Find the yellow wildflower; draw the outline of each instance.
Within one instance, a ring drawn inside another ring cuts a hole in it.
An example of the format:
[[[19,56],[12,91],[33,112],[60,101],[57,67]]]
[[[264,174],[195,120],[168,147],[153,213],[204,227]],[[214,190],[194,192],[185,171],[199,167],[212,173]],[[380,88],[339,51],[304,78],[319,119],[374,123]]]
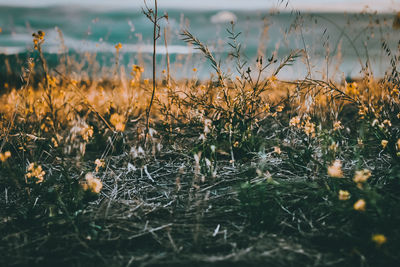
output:
[[[193,68],[193,70],[192,68],[193,72],[197,72],[197,68]]]
[[[307,121],[304,126],[304,131],[307,135],[308,136],[316,137],[315,136],[315,124],[309,121]]]
[[[40,165],[34,164],[36,163],[31,163],[28,167],[26,177],[29,178],[35,178],[37,179],[36,183],[40,183],[43,182],[45,173]]]
[[[383,234],[374,234],[371,239],[372,239],[373,242],[376,243],[377,246],[381,246],[382,244],[386,243],[387,239]]]
[[[341,167],[342,169],[342,164],[340,160],[336,160],[331,164],[333,165],[329,166],[327,172],[330,177],[337,178],[343,178],[343,173]]]
[[[348,83],[346,86],[345,93],[351,96],[358,96],[359,94],[359,92],[357,88],[358,86],[356,82],[352,82],[354,83]]]
[[[111,115],[110,120],[111,124],[115,127],[115,130],[118,131],[123,132],[125,129],[125,121],[126,121],[124,116],[117,113],[115,113]]]
[[[279,154],[281,154],[281,150],[280,147],[276,146],[274,148],[274,153]]]
[[[118,51],[122,48],[122,44],[120,43],[119,43],[115,45],[116,50]]]
[[[385,149],[388,143],[388,141],[387,140],[383,140],[382,139],[381,144],[383,148],[384,149]]]
[[[355,175],[353,179],[354,182],[359,183],[363,183],[367,181],[371,176],[372,175],[370,170],[366,169],[360,171],[356,171]]]
[[[80,132],[81,135],[83,139],[87,142],[88,142],[91,137],[92,137],[94,132],[93,130],[93,126],[89,126],[82,128]]]
[[[349,199],[350,197],[350,193],[348,191],[344,190],[339,190],[339,200],[340,200],[344,201]]]
[[[341,121],[335,121],[333,125],[334,132],[335,131],[342,129],[343,129],[343,126],[341,125]]]
[[[366,203],[364,199],[359,199],[358,201],[354,203],[353,208],[358,211],[365,211],[366,207]]]
[[[97,173],[99,170],[99,169],[105,166],[105,162],[104,159],[96,159],[95,161],[96,167],[96,169],[95,169]]]
[[[338,143],[332,142],[333,143],[329,146],[329,150],[336,152],[337,148],[338,150],[339,144]]]
[[[399,149],[400,151],[400,137],[397,141],[396,146],[398,151]]]
[[[0,160],[1,162],[5,162],[7,159],[11,157],[11,152],[9,151],[7,151],[3,153],[0,153]]]
[[[282,112],[284,107],[283,105],[279,105],[278,107],[277,105],[276,111],[278,112]]]
[[[86,182],[82,183],[82,186],[85,191],[89,190],[90,191],[97,194],[100,193],[101,189],[102,189],[103,185],[100,179],[94,177],[92,173],[87,173],[85,176],[85,181]]]
[[[383,121],[383,124],[385,124],[390,127],[392,126],[392,124],[390,120],[386,119]]]
[[[289,123],[289,125],[295,127],[299,127],[300,123],[300,117],[298,116],[296,116],[292,118],[291,119]]]

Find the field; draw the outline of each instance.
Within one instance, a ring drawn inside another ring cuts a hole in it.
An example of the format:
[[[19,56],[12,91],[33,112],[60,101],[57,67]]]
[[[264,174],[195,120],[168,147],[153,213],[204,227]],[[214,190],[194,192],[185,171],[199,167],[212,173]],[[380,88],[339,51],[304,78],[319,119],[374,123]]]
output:
[[[180,32],[180,38],[199,51],[215,71],[207,80],[196,78],[197,69],[193,67],[193,78],[175,78],[170,69],[168,54],[165,70],[158,66],[156,51],[151,62],[141,65],[124,66],[119,60],[123,44],[115,44],[115,63],[106,70],[112,75],[106,78],[93,77],[82,69],[79,77],[69,74],[79,65],[66,55],[55,67],[49,66],[43,46],[46,41],[46,32],[38,31],[32,35],[34,57],[23,63],[22,81],[2,83],[0,102],[0,239],[0,266],[321,266],[396,266],[400,264],[400,208],[399,204],[400,176],[400,48],[393,49],[382,39],[383,59],[391,66],[383,77],[374,77],[367,61],[360,77],[352,80],[313,79],[309,74],[302,79],[284,80],[279,78],[280,71],[300,60],[308,61],[307,50],[295,50],[282,57],[260,57],[249,63],[242,57],[241,38],[233,23],[227,29],[232,73],[228,73],[210,48],[189,31]],[[169,45],[157,37],[159,22],[167,17],[158,16],[157,10],[145,9],[144,14],[154,28],[153,47]]]

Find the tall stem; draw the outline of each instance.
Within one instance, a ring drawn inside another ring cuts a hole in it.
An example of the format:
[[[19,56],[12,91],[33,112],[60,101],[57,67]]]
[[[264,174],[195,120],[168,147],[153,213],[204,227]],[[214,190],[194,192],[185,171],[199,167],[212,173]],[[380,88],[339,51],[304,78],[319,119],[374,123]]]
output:
[[[152,94],[149,105],[147,111],[146,118],[146,122],[145,143],[146,144],[148,132],[149,132],[149,121],[150,113],[153,102],[156,89],[156,43],[158,38],[157,37],[157,29],[158,11],[157,0],[155,0],[155,6],[153,28],[153,62],[152,60],[153,68],[153,89]]]

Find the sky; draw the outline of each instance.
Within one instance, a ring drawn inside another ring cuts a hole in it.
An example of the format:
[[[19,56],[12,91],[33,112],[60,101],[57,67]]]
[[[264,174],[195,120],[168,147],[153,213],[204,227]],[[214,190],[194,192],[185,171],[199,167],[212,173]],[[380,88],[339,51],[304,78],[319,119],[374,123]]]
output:
[[[350,12],[353,11],[358,12],[366,9],[370,11],[389,12],[400,11],[400,0],[162,0],[158,0],[160,8],[206,9],[229,9],[233,10],[242,9],[268,9],[272,7],[284,9],[287,1],[289,1],[289,8],[293,9],[313,11],[330,11],[335,12],[346,11]],[[143,0],[0,0],[0,5],[19,6],[29,6],[33,7],[53,5],[78,5],[94,7],[117,8],[129,7],[138,8],[143,5]],[[154,0],[147,0],[148,3],[152,3]],[[282,5],[278,3],[283,2]]]

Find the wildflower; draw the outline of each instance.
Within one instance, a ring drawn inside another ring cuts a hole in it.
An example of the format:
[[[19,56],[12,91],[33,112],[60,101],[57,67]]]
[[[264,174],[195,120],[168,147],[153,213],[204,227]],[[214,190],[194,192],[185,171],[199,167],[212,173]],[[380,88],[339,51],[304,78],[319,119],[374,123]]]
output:
[[[315,136],[315,124],[311,122],[307,121],[304,126],[304,131],[307,135],[308,136],[316,137]]]
[[[353,206],[354,210],[361,211],[365,211],[366,207],[366,203],[364,199],[360,199],[356,202],[355,202]]]
[[[289,123],[289,125],[295,127],[299,127],[300,123],[300,117],[298,116],[296,116],[292,118],[291,119]]]
[[[239,146],[239,142],[237,140],[233,145],[235,148]]]
[[[340,160],[335,160],[331,166],[329,166],[327,172],[330,177],[337,178],[343,178],[343,173],[341,167],[342,169],[342,164]]]
[[[57,141],[53,136],[51,139],[51,141],[53,144],[54,148],[57,148],[59,145]]]
[[[5,162],[7,159],[11,157],[11,152],[9,151],[7,151],[3,153],[0,153],[0,160],[1,162]]]
[[[278,112],[282,112],[284,107],[285,106],[280,105],[278,107],[277,105],[276,111]]]
[[[193,72],[197,72],[197,68],[193,68],[193,70],[192,68]]]
[[[80,134],[85,141],[88,142],[91,137],[92,137],[94,132],[93,130],[93,126],[86,125],[88,126],[86,127],[81,128]]]
[[[96,169],[95,169],[97,173],[99,170],[99,169],[105,166],[105,162],[104,159],[96,159],[95,161],[96,167]]]
[[[45,32],[39,30],[37,33],[33,33],[32,35],[34,38],[33,37],[34,49],[37,50],[39,46],[40,45],[44,42],[44,40]]]
[[[385,124],[390,127],[392,126],[391,121],[386,119],[386,120],[383,121],[383,124]]]
[[[335,121],[333,125],[333,130],[336,131],[344,128],[343,127],[341,124],[341,121]]]
[[[370,170],[366,169],[360,171],[356,171],[355,175],[353,179],[354,182],[359,183],[363,183],[367,181],[371,176],[372,175]]]
[[[381,144],[383,148],[384,149],[385,149],[388,143],[388,141],[387,140],[383,140],[382,139]]]
[[[125,117],[116,113],[115,113],[111,115],[110,120],[111,124],[114,126],[116,131],[118,131],[123,132],[125,129]]]
[[[115,45],[116,50],[119,51],[121,48],[122,50],[122,45],[123,44],[119,43]]]
[[[329,150],[336,152],[336,151],[339,146],[339,144],[338,143],[332,142],[333,143],[329,146]]]
[[[396,146],[398,151],[399,149],[400,151],[400,137],[397,141]]]
[[[350,197],[350,193],[348,191],[344,190],[339,190],[339,200],[340,200],[344,201],[349,199]]]
[[[398,97],[400,95],[400,91],[396,88],[391,91],[391,96],[394,97]]]
[[[356,82],[352,82],[354,83],[350,83],[346,85],[345,93],[351,96],[358,96],[359,94],[359,92],[357,88],[358,86]]]
[[[277,155],[281,154],[281,150],[280,147],[275,146],[274,149],[274,153],[279,154]]]
[[[276,76],[271,76],[268,80],[270,83],[274,83],[277,79],[277,77]]]
[[[0,26],[0,33],[2,33],[2,28]]]
[[[265,110],[268,114],[270,111],[270,106],[267,102],[265,105]]]
[[[103,185],[100,179],[94,177],[92,173],[87,173],[85,176],[85,182],[83,183],[82,184],[83,189],[86,191],[90,191],[97,194],[100,193],[101,189],[102,189]]]
[[[132,65],[132,71],[139,73],[139,72],[143,72],[144,71],[143,68],[137,65]]]
[[[373,234],[371,238],[374,243],[376,243],[377,246],[381,246],[382,244],[386,243],[387,239],[383,234]]]
[[[35,178],[37,179],[36,183],[40,183],[43,182],[45,173],[40,165],[34,164],[36,163],[31,163],[28,167],[26,177],[29,178]]]

